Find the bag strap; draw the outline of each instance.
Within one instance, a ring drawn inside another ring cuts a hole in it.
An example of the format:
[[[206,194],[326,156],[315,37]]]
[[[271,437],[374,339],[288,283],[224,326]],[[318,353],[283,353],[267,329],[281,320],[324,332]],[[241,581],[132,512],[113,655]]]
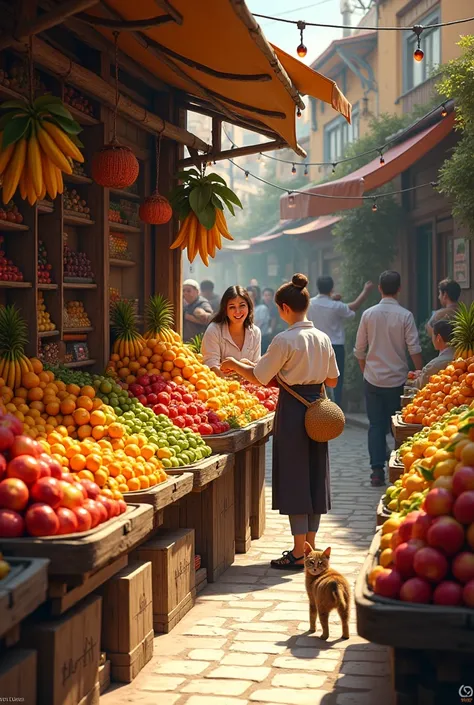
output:
[[[276,378],[279,384],[291,395],[302,403],[308,408],[315,402],[309,402],[297,393],[283,381],[282,377],[278,374]],[[327,395],[324,383],[321,383],[321,390],[320,395],[322,399],[326,399]]]

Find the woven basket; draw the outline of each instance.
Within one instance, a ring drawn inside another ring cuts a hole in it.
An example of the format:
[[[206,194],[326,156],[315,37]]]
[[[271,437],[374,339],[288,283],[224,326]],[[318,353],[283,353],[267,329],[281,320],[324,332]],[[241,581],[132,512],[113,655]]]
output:
[[[305,429],[308,436],[314,441],[322,443],[333,440],[342,434],[345,426],[345,417],[339,406],[327,398],[324,383],[321,387],[321,397],[313,402],[309,402],[292,389],[278,376],[278,382],[285,390],[307,407],[305,415]]]

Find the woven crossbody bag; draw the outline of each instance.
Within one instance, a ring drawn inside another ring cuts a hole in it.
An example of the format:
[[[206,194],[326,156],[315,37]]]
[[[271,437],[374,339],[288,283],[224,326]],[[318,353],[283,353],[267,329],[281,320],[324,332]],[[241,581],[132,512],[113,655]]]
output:
[[[321,386],[321,394],[320,398],[311,403],[298,394],[282,380],[281,375],[276,378],[280,385],[291,395],[307,407],[305,415],[305,430],[310,439],[319,442],[327,442],[336,438],[342,434],[345,426],[345,417],[339,406],[330,400],[327,396],[324,383]]]

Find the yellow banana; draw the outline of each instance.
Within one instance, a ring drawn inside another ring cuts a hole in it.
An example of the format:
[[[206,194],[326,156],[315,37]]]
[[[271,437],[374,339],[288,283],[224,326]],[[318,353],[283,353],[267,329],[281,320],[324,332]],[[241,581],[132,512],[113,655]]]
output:
[[[8,373],[8,377],[7,386],[11,388],[12,389],[14,389],[15,383],[15,365],[13,361],[10,361],[9,364]]]
[[[25,162],[27,150],[27,143],[24,137],[15,144],[15,151],[11,160],[5,172],[3,180],[3,203],[5,204],[9,203],[17,188],[21,173],[25,165]]]
[[[4,379],[3,378],[3,374],[6,362],[5,358],[1,358],[3,359],[0,359],[0,378]]]
[[[38,141],[35,133],[33,133],[29,139],[28,144],[27,163],[30,176],[35,190],[38,195],[40,195],[43,189],[42,163]]]
[[[33,370],[33,365],[31,361],[28,357],[25,356],[26,361],[28,366],[29,371],[32,372]]]
[[[20,195],[23,200],[25,200],[27,196],[27,170],[23,168],[19,181],[19,187]]]
[[[21,386],[22,373],[19,361],[17,359],[15,362],[15,388],[17,388]]]
[[[46,120],[42,122],[42,126],[54,141],[64,155],[82,163],[84,162],[84,158],[81,152],[63,130],[62,130],[55,124]]]
[[[24,356],[22,356],[19,361],[22,373],[26,373],[30,371],[27,362],[27,358]]]
[[[199,233],[199,222],[197,218],[193,212],[193,216],[189,232],[187,248],[189,261],[193,262],[198,250],[198,241],[197,241]]]
[[[207,250],[211,258],[214,258],[216,253],[216,248],[214,234],[214,226],[212,229],[207,231]]]
[[[40,153],[42,165],[42,169],[43,181],[46,186],[47,191],[51,199],[54,200],[57,195],[57,186],[55,168],[48,158],[46,154],[40,149]]]
[[[112,348],[114,353],[117,354],[119,349],[119,344],[120,344],[118,340],[117,339],[114,343],[113,348]]]
[[[72,174],[72,169],[66,157],[46,130],[40,125],[37,126],[37,134],[40,145],[44,152],[59,169],[67,174]]]
[[[194,213],[191,211],[185,219],[182,224],[177,236],[175,240],[170,247],[170,249],[176,249],[182,245],[186,240]]]
[[[199,252],[201,259],[205,265],[205,266],[209,266],[208,256],[207,249],[207,231],[202,224],[199,224],[198,241],[198,246]]]
[[[55,172],[57,189],[57,193],[62,194],[64,190],[64,186],[62,174],[61,170],[59,168],[55,167]]]
[[[229,233],[227,225],[224,214],[220,209],[216,208],[216,223],[221,234],[225,238],[229,240],[233,240],[233,236]]]
[[[40,201],[44,200],[44,199],[46,195],[46,187],[44,183],[41,191],[39,195],[38,193],[38,198]]]
[[[37,200],[37,195],[33,186],[30,174],[25,168],[25,185],[26,185],[28,204],[33,205]]]
[[[5,149],[1,148],[0,155],[0,174],[3,174],[9,163],[15,148],[15,143],[13,143],[8,146]],[[3,138],[3,132],[2,134],[2,140]]]

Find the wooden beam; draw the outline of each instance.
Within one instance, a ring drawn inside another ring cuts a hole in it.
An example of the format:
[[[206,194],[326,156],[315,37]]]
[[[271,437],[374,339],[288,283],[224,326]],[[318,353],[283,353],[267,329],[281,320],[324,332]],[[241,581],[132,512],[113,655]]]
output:
[[[171,15],[174,21],[179,25],[183,25],[183,17],[179,11],[175,9],[169,0],[155,0],[155,2],[159,8],[160,8],[170,15]]]
[[[222,148],[222,123],[221,119],[217,118],[212,118],[212,147],[211,154],[217,154],[221,152]]]
[[[196,156],[200,163],[211,161],[220,161],[228,159],[233,159],[244,156],[249,156],[255,154],[278,150],[284,148],[288,148],[288,145],[280,139],[272,142],[245,146],[238,148],[221,151],[217,153],[213,153],[200,155]],[[178,166],[181,167],[189,166],[196,163],[194,156],[193,158],[186,158],[179,161]]]
[[[118,20],[101,17],[85,13],[81,13],[77,15],[81,20],[94,26],[104,27],[120,31],[145,30],[174,21],[171,15],[164,15],[138,20]]]
[[[291,97],[294,103],[302,109],[305,110],[305,105],[289,76],[262,32],[257,22],[252,14],[246,6],[245,0],[229,0],[230,4],[238,18],[239,18],[248,30],[249,34],[264,56],[268,61],[274,73]]]
[[[115,104],[115,94],[114,87],[92,72],[67,58],[63,54],[38,38],[33,44],[33,57],[34,61],[59,75],[67,76],[68,83],[85,92],[95,97],[102,102],[113,108]],[[167,122],[153,113],[138,105],[125,96],[121,94],[118,109],[119,113],[141,126],[145,130],[154,134],[161,133],[163,136],[187,146],[203,151],[209,151],[210,146],[201,139],[182,128]],[[13,46],[17,51],[23,53],[28,49],[23,42],[14,42]]]
[[[201,101],[194,96],[188,95],[181,102],[181,106],[186,110],[211,117],[222,118],[221,114],[205,101]],[[271,139],[281,139],[280,135],[258,121],[252,121],[248,118],[235,118],[231,121],[227,119],[227,122],[247,130],[258,133]]]
[[[48,12],[36,18],[32,21],[26,21],[24,19],[13,34],[0,36],[0,50],[3,50],[13,45],[14,41],[25,41],[28,37],[36,35],[61,23],[70,16],[75,14],[96,4],[99,0],[63,0],[63,2],[52,9]]]

